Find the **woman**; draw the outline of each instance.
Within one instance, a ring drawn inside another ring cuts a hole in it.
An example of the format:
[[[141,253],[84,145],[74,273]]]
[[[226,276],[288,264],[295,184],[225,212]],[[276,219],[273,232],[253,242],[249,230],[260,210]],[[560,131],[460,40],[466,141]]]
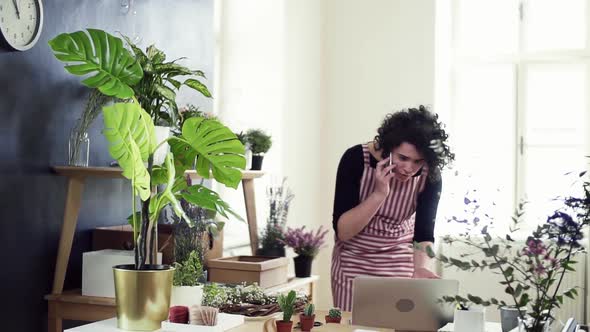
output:
[[[441,169],[450,163],[455,157],[446,143],[448,137],[436,115],[428,111],[424,106],[387,115],[372,142],[351,147],[343,154],[338,168],[333,215],[333,226],[337,237],[332,258],[332,289],[334,305],[350,312],[352,304],[352,281],[357,276],[374,276],[420,278],[439,278],[436,274],[427,268],[429,259],[424,250],[413,250],[413,241],[418,242],[422,247],[434,245],[433,231],[441,189]]]

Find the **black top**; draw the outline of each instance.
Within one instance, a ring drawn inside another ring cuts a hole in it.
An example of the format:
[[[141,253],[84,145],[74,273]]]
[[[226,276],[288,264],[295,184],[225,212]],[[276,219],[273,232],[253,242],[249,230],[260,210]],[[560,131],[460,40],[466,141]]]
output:
[[[358,144],[348,149],[343,155],[338,166],[333,213],[333,227],[337,235],[337,224],[341,215],[360,204],[360,184],[364,169],[364,159],[362,145]],[[414,241],[419,242],[429,241],[434,243],[434,230],[436,215],[443,181],[439,180],[434,182],[427,178],[424,190],[418,194],[415,221]],[[375,168],[378,161],[370,154],[370,167]]]

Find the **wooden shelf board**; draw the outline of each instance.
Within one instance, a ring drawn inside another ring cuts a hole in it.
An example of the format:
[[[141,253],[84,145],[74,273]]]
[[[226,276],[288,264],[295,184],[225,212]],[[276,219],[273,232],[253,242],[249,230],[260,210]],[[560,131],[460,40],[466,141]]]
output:
[[[61,294],[49,294],[45,296],[45,299],[49,301],[53,301],[70,303],[89,304],[93,305],[116,306],[115,298],[85,296],[81,294],[81,289],[71,290],[65,291]]]
[[[122,173],[122,169],[118,167],[88,167],[66,166],[52,166],[50,170],[60,175],[70,177],[92,177],[115,178],[123,178]],[[242,179],[253,179],[261,177],[264,175],[264,171],[253,171],[250,170],[246,171],[242,171]],[[193,179],[202,178],[194,170],[184,172]]]

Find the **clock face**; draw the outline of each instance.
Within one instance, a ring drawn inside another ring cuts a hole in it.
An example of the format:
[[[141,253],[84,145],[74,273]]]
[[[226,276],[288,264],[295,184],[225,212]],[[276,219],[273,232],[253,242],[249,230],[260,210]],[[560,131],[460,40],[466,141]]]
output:
[[[0,0],[0,42],[5,48],[22,51],[29,49],[36,43],[40,36],[43,20],[43,10],[41,0]]]

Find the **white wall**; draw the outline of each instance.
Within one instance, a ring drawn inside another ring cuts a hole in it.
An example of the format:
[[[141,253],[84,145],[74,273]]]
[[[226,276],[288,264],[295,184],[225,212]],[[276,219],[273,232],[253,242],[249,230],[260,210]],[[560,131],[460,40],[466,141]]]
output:
[[[289,219],[290,226],[307,225],[313,229],[323,225],[330,228],[336,170],[341,155],[348,146],[371,140],[385,114],[399,108],[434,103],[434,0],[248,0],[218,0],[216,4],[217,26],[216,111],[225,123],[237,131],[259,126],[271,131],[275,142],[263,165],[264,170],[272,174],[287,176],[295,195]],[[313,274],[320,274],[317,301],[318,309],[326,309],[332,305],[329,272],[333,233],[330,233],[329,244],[315,260]],[[264,186],[271,179],[267,177],[257,182],[257,205],[260,225],[264,222],[267,208]],[[240,187],[238,192],[222,190],[223,197],[244,214]],[[225,234],[248,243],[244,225],[233,224]]]
[[[320,223],[330,226],[337,166],[342,153],[350,146],[371,140],[385,114],[399,108],[424,104],[434,104],[434,0],[375,0],[369,1],[347,0],[324,0],[322,5],[322,105],[321,146],[322,153],[321,166],[321,206]],[[320,271],[319,307],[324,308],[332,304],[329,269],[333,240],[329,249],[321,252],[316,271]]]

